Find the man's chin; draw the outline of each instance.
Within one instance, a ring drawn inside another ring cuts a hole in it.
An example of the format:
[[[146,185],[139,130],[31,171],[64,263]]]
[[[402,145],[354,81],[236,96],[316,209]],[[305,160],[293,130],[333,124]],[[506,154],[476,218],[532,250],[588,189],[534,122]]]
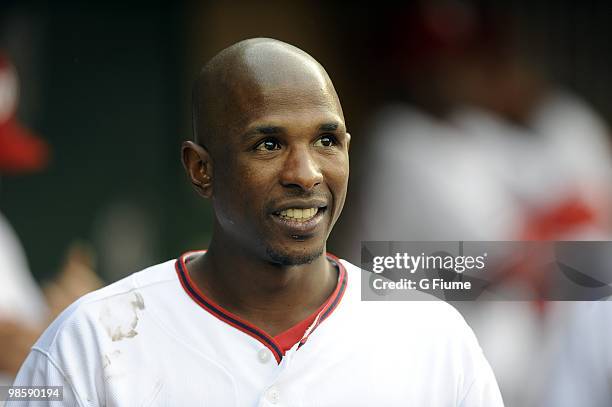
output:
[[[266,250],[268,255],[272,262],[284,266],[296,266],[311,263],[318,258],[324,253],[324,247],[309,251],[299,251],[293,252],[285,250],[279,250],[269,247]]]

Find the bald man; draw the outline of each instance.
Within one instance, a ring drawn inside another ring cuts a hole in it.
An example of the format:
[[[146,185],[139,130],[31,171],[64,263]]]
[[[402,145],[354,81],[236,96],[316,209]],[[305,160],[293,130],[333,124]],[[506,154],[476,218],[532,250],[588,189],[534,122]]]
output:
[[[194,140],[183,143],[182,159],[189,179],[199,196],[211,200],[214,212],[214,233],[207,251],[194,251],[137,273],[80,299],[66,310],[39,339],[18,375],[15,385],[61,386],[64,406],[304,406],[502,406],[501,398],[491,371],[470,329],[452,307],[442,302],[366,303],[360,301],[361,270],[326,253],[326,241],[344,205],[349,171],[348,151],[350,139],[338,97],[326,72],[311,56],[290,45],[270,39],[252,39],[235,44],[215,56],[204,68],[194,87]]]

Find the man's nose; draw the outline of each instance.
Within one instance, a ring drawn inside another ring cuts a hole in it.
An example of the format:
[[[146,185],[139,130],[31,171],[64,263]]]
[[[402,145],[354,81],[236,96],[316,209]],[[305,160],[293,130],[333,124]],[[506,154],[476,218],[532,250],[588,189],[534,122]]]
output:
[[[322,182],[323,176],[320,167],[306,146],[303,148],[295,148],[291,149],[284,164],[280,178],[282,186],[291,187],[298,187],[303,190],[309,191]]]

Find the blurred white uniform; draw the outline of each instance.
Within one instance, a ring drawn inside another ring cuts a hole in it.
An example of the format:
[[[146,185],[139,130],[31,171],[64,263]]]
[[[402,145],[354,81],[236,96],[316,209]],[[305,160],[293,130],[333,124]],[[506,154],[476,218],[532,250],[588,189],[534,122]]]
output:
[[[581,224],[561,225],[568,234],[564,237],[594,239],[608,236],[612,172],[611,152],[607,131],[603,123],[588,107],[572,96],[559,92],[550,95],[532,115],[532,130],[515,126],[491,113],[475,108],[461,108],[447,121],[438,120],[406,105],[393,105],[386,108],[376,117],[371,130],[371,162],[363,190],[363,240],[512,240],[524,238],[529,225],[550,213],[578,203],[593,215],[592,220]]]
[[[607,407],[612,405],[612,350],[610,346],[612,342],[612,302],[608,301],[574,304],[574,310],[572,322],[564,333],[559,347],[555,349],[555,362],[548,371],[549,379],[543,399],[538,405],[544,407]]]
[[[30,273],[22,247],[13,229],[4,216],[0,212],[0,318],[7,319],[13,319],[26,324],[38,324],[44,322],[48,316],[46,305],[42,294]],[[0,385],[10,385],[13,378],[6,374],[0,372]]]
[[[506,235],[506,239],[525,238],[529,228],[556,213],[559,221],[552,236],[530,236],[531,238],[557,240],[593,240],[609,237],[609,218],[612,178],[612,167],[611,150],[606,126],[584,103],[569,94],[557,92],[549,95],[532,114],[529,129],[515,126],[493,114],[486,111],[472,108],[461,109],[453,116],[453,120],[467,136],[466,144],[480,147],[480,152],[484,161],[481,170],[490,173],[512,199],[520,218],[523,229],[518,235]],[[584,212],[582,219],[573,219],[563,213],[578,210]]]
[[[362,233],[362,240],[395,240],[399,241],[420,240],[501,240],[516,233],[518,214],[511,197],[488,167],[488,156],[483,153],[481,145],[471,142],[463,130],[404,105],[394,105],[388,107],[377,116],[371,132],[371,163],[364,188],[362,221],[365,229]]]

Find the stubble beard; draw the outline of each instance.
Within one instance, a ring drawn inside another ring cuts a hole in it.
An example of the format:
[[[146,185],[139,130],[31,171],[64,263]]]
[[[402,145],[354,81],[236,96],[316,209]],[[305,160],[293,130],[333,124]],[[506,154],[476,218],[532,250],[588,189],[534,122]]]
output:
[[[278,264],[282,266],[295,266],[300,265],[309,264],[321,256],[324,252],[324,246],[322,246],[317,249],[308,253],[302,253],[297,255],[293,255],[288,253],[282,253],[277,251],[270,247],[266,247],[266,251],[269,257],[273,262]]]

